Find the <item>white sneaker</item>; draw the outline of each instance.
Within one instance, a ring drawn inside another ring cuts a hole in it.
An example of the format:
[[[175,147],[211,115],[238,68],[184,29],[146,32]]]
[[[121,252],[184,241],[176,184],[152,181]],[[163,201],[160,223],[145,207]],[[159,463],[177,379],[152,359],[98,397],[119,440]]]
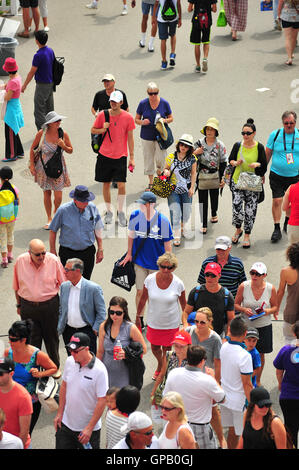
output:
[[[45,32],[49,32],[50,30],[48,26],[45,26],[44,29]]]
[[[124,8],[121,14],[123,16],[128,14],[128,12],[127,8]]]
[[[86,8],[93,9],[97,9],[98,7],[97,3],[96,2],[92,2],[94,3],[88,4],[87,3]]]

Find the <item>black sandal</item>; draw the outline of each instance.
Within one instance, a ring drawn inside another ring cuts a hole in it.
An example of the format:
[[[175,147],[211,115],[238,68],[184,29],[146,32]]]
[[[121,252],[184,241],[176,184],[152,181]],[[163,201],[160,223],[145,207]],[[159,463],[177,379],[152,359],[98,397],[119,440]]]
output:
[[[239,240],[243,234],[243,231],[240,232],[240,233],[232,237],[232,243],[234,244],[238,244],[239,242]]]

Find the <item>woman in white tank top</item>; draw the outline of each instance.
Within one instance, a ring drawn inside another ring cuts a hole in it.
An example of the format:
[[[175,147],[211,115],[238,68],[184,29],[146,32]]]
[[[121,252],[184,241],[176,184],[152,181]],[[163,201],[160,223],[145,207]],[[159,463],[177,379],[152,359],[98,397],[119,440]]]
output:
[[[264,354],[272,352],[272,328],[271,313],[277,320],[277,311],[278,305],[276,288],[265,280],[267,273],[267,268],[263,262],[257,262],[252,265],[250,272],[251,280],[245,281],[239,287],[235,299],[235,312],[241,312],[247,322],[248,327],[252,327],[257,329],[259,333],[259,339],[256,348],[260,354],[261,358],[261,368],[257,376],[257,385],[260,386],[260,379],[265,362],[265,358]],[[258,313],[260,309],[261,315],[253,319],[252,317]]]
[[[196,444],[192,430],[187,421],[184,405],[182,397],[179,393],[170,391],[164,396],[161,402],[162,416],[167,422],[158,440],[159,445],[159,449],[196,449]]]

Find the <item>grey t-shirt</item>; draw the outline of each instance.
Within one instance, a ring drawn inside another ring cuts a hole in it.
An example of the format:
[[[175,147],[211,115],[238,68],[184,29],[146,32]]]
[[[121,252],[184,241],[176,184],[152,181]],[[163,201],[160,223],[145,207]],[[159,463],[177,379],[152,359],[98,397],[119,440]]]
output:
[[[214,369],[215,365],[214,364],[214,359],[220,359],[220,351],[222,344],[221,337],[214,331],[212,329],[209,338],[201,342],[200,342],[198,337],[196,333],[196,326],[191,326],[185,329],[190,334],[192,341],[192,345],[198,345],[204,347],[207,355],[206,366]]]
[[[289,22],[299,22],[299,3],[298,1],[296,5],[297,9],[294,7],[293,3],[289,0],[285,0],[285,2],[283,6],[282,11],[280,16],[282,20]]]
[[[142,0],[142,3],[153,5],[154,5],[156,0]]]

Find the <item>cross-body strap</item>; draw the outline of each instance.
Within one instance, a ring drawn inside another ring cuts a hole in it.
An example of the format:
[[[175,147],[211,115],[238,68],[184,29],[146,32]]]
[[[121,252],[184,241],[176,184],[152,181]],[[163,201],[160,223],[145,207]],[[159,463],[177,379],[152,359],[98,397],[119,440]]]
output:
[[[136,262],[135,261],[139,253],[143,247],[145,243],[146,239],[147,239],[152,227],[153,227],[155,220],[153,219],[157,219],[158,221],[159,214],[157,211],[152,220],[152,222],[147,229],[146,236],[142,239],[136,252],[133,258],[132,257],[132,262]]]

